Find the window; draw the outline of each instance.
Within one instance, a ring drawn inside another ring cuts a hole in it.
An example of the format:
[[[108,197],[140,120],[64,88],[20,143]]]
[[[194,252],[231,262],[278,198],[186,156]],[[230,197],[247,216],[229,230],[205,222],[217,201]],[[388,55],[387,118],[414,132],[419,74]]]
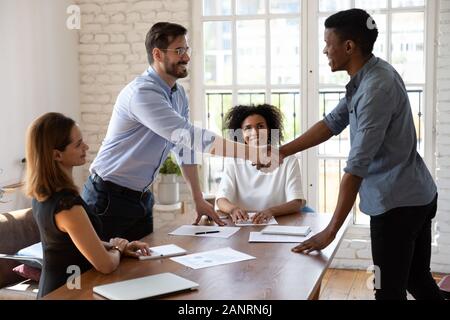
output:
[[[219,133],[223,132],[224,116],[231,107],[238,104],[270,103],[280,108],[285,116],[285,142],[292,140],[334,108],[339,100],[345,93],[345,85],[350,79],[345,72],[331,73],[326,58],[322,53],[324,44],[323,37],[325,19],[335,12],[355,7],[364,8],[374,17],[380,32],[374,51],[375,55],[390,62],[402,76],[408,89],[418,137],[418,150],[424,156],[425,150],[426,103],[425,98],[426,84],[426,26],[427,8],[425,0],[221,0],[201,0],[198,5],[199,20],[194,18],[201,33],[201,58],[198,62],[197,73],[202,82],[200,99],[204,108],[204,119],[208,128]],[[301,161],[305,192],[310,206],[321,212],[333,212],[338,196],[337,192],[350,146],[349,129],[319,147],[298,155]],[[205,185],[213,194],[219,183],[223,166],[223,159],[209,158],[205,164]],[[356,205],[354,212],[354,223],[367,223],[367,216],[360,214]]]

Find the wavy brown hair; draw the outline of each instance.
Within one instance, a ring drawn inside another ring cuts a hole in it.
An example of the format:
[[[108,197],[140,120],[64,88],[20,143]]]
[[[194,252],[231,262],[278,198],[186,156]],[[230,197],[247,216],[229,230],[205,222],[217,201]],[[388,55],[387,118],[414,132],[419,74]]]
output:
[[[54,159],[54,150],[64,151],[67,146],[71,143],[71,131],[75,124],[75,121],[59,113],[46,113],[34,121],[28,128],[26,139],[26,194],[41,202],[46,200],[55,193],[64,189],[79,194],[78,189],[74,183],[73,178],[66,175]]]
[[[254,115],[260,115],[265,119],[268,127],[268,144],[275,144],[279,141],[272,141],[271,130],[279,130],[279,140],[280,142],[284,140],[283,116],[279,109],[273,105],[265,104],[261,104],[259,105],[239,105],[234,107],[226,114],[224,128],[230,130],[229,132],[230,138],[235,141],[243,143],[244,140],[242,136],[241,129],[242,124],[247,117]]]

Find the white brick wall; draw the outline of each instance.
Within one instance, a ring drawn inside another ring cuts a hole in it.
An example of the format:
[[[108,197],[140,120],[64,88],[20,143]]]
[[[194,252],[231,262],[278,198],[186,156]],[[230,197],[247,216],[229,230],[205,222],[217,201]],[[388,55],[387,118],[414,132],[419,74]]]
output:
[[[75,0],[81,10],[81,23],[79,51],[80,70],[81,112],[82,117],[81,126],[91,147],[89,151],[85,173],[87,177],[87,168],[97,153],[105,133],[117,95],[124,86],[148,67],[145,45],[145,36],[152,25],[159,21],[169,21],[179,23],[190,29],[191,23],[188,19],[190,11],[190,0],[156,0],[148,1],[126,0],[119,1],[93,0]],[[181,83],[188,91],[189,87],[189,79]]]
[[[148,31],[153,24],[160,21],[168,21],[178,23],[184,26],[189,30],[191,26],[190,16],[191,6],[191,0],[153,0],[149,1],[127,0],[74,0],[81,8],[81,28],[79,34],[79,44],[81,115],[81,126],[86,140],[90,147],[87,158],[88,162],[84,169],[84,180],[88,175],[88,167],[95,157],[104,138],[115,101],[119,92],[129,82],[147,69],[148,65],[145,44],[145,38]],[[189,198],[189,192],[185,185],[181,185],[180,190],[182,200]],[[181,83],[189,94],[189,79],[185,79]]]
[[[439,197],[438,210],[436,222],[436,245],[435,251],[432,257],[432,271],[450,273],[450,0],[440,0],[440,7],[438,41],[439,45],[437,55],[437,72],[436,76],[437,80],[437,125],[436,154],[437,158],[436,165],[436,175],[439,192]]]

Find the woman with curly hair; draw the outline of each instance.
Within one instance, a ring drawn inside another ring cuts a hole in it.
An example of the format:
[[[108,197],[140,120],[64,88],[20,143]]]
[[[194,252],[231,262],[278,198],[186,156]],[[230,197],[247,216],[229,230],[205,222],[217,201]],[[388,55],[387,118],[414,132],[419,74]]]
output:
[[[296,156],[285,158],[282,165],[271,173],[264,173],[258,170],[251,162],[238,159],[226,159],[224,172],[216,196],[216,205],[219,210],[229,215],[234,222],[251,220],[254,224],[267,222],[273,217],[299,212],[306,202],[303,193],[299,163]],[[240,105],[231,109],[225,117],[225,126],[233,140],[253,146],[265,145],[269,144],[277,147],[283,139],[282,115],[278,109],[271,105],[264,104],[255,106]],[[253,217],[248,216],[250,212],[257,212]]]
[[[149,256],[150,250],[146,243],[136,241],[132,242],[119,238],[112,238],[109,243],[101,242],[100,237],[102,230],[102,225],[97,216],[93,213],[80,196],[78,189],[75,185],[72,174],[73,167],[85,164],[88,147],[83,141],[80,130],[73,120],[59,113],[47,113],[35,120],[28,129],[26,143],[27,176],[26,183],[26,194],[33,198],[32,205],[33,215],[39,228],[43,251],[43,266],[39,283],[39,298],[65,284],[71,275],[67,273],[70,267],[77,267],[81,273],[93,267],[103,274],[112,273],[118,266],[122,255],[136,257],[141,254]]]

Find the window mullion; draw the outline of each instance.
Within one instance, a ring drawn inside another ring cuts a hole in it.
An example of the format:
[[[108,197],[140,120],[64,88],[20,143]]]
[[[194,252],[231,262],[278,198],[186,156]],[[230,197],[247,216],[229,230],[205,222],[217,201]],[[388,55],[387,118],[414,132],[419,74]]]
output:
[[[270,7],[269,0],[265,0],[266,12],[265,26],[266,30],[266,41],[265,45],[266,53],[266,86],[265,91],[266,95],[265,99],[266,103],[271,104],[271,96],[270,92],[271,80],[271,67],[272,69],[271,62],[271,29],[270,20],[271,22],[270,13]]]
[[[238,100],[237,95],[237,88],[236,90],[237,82],[237,58],[238,60],[237,53],[237,25],[236,8],[236,4],[235,0],[233,0],[232,3],[232,70],[232,104],[233,106],[237,105]]]
[[[387,54],[386,56],[389,63],[392,64],[392,0],[388,0],[388,6],[386,32],[386,42],[387,42],[386,46]]]

